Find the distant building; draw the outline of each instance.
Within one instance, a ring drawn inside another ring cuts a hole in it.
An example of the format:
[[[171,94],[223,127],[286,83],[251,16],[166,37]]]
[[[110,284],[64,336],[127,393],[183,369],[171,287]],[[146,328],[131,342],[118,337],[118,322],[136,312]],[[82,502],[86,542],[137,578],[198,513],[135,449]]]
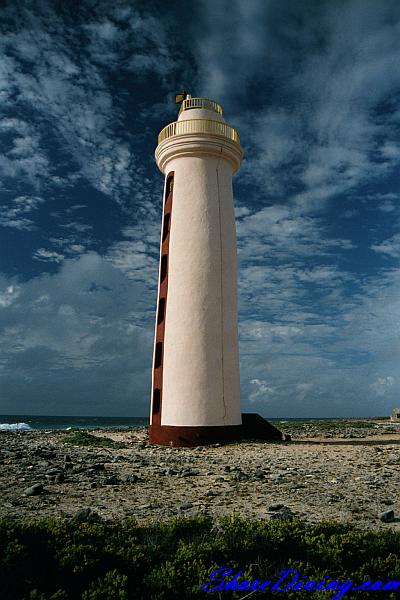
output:
[[[391,421],[394,422],[399,422],[400,424],[400,408],[395,408],[394,410],[393,408],[392,414],[390,418]]]

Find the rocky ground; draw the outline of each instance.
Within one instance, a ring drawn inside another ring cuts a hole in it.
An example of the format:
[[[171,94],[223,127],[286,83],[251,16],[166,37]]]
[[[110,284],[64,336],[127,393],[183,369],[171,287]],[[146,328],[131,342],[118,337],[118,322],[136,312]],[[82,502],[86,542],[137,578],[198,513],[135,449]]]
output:
[[[213,515],[237,514],[245,518],[284,518],[299,517],[311,523],[330,518],[340,521],[352,521],[362,528],[392,528],[400,531],[400,426],[384,421],[361,421],[305,423],[301,424],[281,423],[279,428],[292,436],[292,442],[272,443],[249,441],[231,445],[180,449],[149,446],[145,430],[93,431],[86,441],[97,444],[114,441],[114,447],[82,446],[74,433],[55,431],[0,431],[0,517],[9,516],[15,518],[68,517],[87,514],[89,510],[108,520],[132,515],[140,522],[160,521],[175,515]],[[377,515],[392,509],[396,518],[389,523],[383,522]],[[39,483],[35,490],[28,489]]]

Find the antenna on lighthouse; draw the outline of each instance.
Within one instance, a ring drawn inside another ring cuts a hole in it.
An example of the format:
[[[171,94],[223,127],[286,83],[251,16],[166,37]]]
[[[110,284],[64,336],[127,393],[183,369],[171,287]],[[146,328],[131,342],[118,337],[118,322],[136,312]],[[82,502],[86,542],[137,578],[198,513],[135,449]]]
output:
[[[180,104],[188,97],[188,93],[186,91],[182,91],[175,94],[175,102],[176,104]]]

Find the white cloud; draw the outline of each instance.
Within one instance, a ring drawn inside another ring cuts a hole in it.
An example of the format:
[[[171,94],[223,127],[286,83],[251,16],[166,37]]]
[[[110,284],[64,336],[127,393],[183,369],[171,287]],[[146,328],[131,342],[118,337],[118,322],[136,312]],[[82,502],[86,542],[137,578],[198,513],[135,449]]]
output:
[[[207,2],[201,2],[202,18],[196,30],[196,52],[204,94],[219,99],[227,108],[228,119],[237,126],[247,153],[247,159],[242,167],[240,177],[248,183],[257,184],[259,198],[293,200],[298,208],[306,212],[324,209],[328,200],[370,180],[378,180],[399,165],[400,157],[395,99],[400,89],[400,72],[397,66],[400,61],[400,16],[394,2],[379,3],[352,0],[342,4],[321,2],[311,10],[302,3],[281,5],[255,0],[250,3],[220,1],[217,7]],[[225,26],[228,12],[230,27]],[[386,102],[385,110],[379,107]]]
[[[397,233],[390,238],[385,240],[379,244],[374,244],[369,247],[375,252],[388,256],[392,258],[400,258],[400,233]]]
[[[389,387],[390,388],[394,386],[395,380],[394,378],[390,376],[385,376],[387,377],[378,377],[378,379],[369,386],[372,388],[376,395],[380,397],[385,395]]]
[[[44,248],[40,248],[35,251],[34,250],[33,257],[34,259],[46,262],[54,262],[59,263],[63,261],[64,257],[64,256],[56,252],[48,250]]]
[[[6,205],[0,207],[0,226],[15,228],[21,230],[30,231],[36,228],[33,220],[29,218],[26,218],[26,215],[38,209],[40,205],[44,202],[44,199],[40,197],[22,196],[18,196]]]
[[[109,262],[93,252],[82,256],[75,260],[65,260],[55,274],[44,274],[25,282],[0,277],[0,296],[2,311],[3,342],[0,357],[2,368],[2,410],[37,412],[51,410],[56,414],[64,414],[62,410],[75,414],[147,414],[150,389],[150,377],[154,311],[149,309],[154,291],[144,282],[132,282]]]
[[[170,55],[170,41],[161,20],[142,11],[141,16],[132,6],[122,10],[120,2],[109,5],[103,2],[93,14],[89,6],[81,5],[81,23],[72,28],[61,13],[57,13],[51,3],[45,1],[35,12],[26,6],[22,13],[10,5],[3,16],[9,19],[8,31],[0,40],[0,51],[5,59],[0,77],[0,88],[4,93],[3,101],[31,114],[33,123],[29,125],[16,119],[4,119],[0,125],[0,131],[12,127],[15,131],[15,138],[8,152],[0,158],[0,172],[4,177],[24,179],[37,188],[75,182],[79,176],[84,177],[95,188],[119,202],[129,202],[132,189],[141,186],[143,195],[149,194],[143,173],[143,163],[138,161],[135,146],[137,142],[130,129],[126,128],[123,122],[124,117],[107,77],[113,69],[133,72],[131,76],[153,73],[167,77],[170,70],[176,66]],[[49,131],[61,154],[69,156],[69,172],[61,176],[55,172],[60,165],[50,165],[44,145]],[[30,64],[29,70],[24,67],[27,60]]]

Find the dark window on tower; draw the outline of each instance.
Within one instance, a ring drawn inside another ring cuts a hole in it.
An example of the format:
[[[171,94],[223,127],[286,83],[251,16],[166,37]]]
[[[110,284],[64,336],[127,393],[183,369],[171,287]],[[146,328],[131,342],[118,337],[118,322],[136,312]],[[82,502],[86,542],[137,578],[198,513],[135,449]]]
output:
[[[159,324],[163,322],[165,314],[165,298],[160,298],[159,303],[158,309],[158,313],[157,324]]]
[[[168,176],[166,185],[165,194],[165,201],[167,200],[170,193],[173,189],[173,185],[174,175],[172,174]]]
[[[160,405],[161,393],[160,389],[156,388],[155,387],[153,394],[153,414],[154,414],[158,413],[160,409]]]
[[[164,217],[163,229],[162,242],[164,242],[165,241],[167,237],[169,232],[170,214],[171,213],[166,213]]]
[[[155,358],[154,367],[155,369],[161,366],[162,360],[162,342],[158,342],[156,343]]]
[[[164,254],[161,259],[161,274],[160,281],[163,282],[167,274],[168,257],[167,254]]]

